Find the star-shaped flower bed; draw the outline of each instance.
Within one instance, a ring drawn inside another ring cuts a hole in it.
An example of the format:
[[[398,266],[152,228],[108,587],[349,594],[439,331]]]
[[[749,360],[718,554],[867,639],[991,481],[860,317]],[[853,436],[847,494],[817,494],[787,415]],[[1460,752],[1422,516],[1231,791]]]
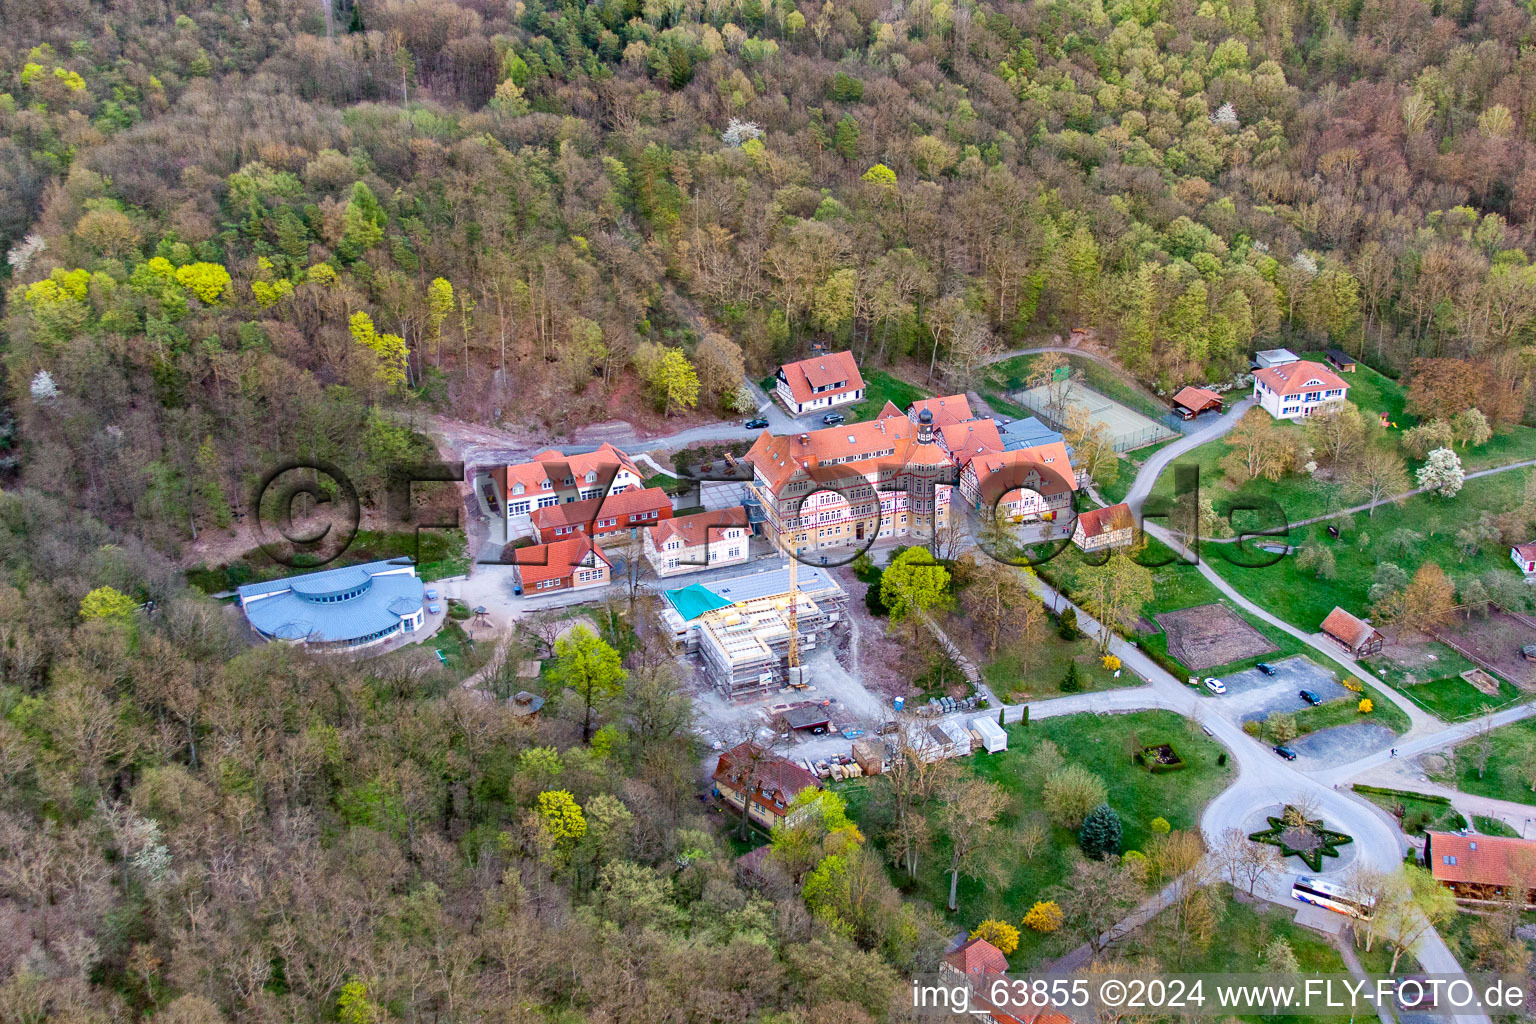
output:
[[[1249,840],[1279,847],[1283,856],[1297,855],[1312,871],[1321,871],[1323,857],[1339,857],[1337,847],[1352,843],[1352,837],[1344,833],[1323,828],[1322,820],[1310,820],[1303,817],[1294,807],[1287,805],[1280,816],[1267,816],[1270,828],[1249,835]]]

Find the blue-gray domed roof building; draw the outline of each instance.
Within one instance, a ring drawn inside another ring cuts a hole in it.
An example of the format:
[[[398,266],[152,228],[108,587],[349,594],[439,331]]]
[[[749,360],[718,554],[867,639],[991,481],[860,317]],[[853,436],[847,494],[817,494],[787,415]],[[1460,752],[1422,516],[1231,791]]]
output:
[[[238,602],[252,626],[265,638],[339,650],[353,650],[381,643],[397,635],[419,631],[424,625],[424,587],[409,559],[391,559],[326,570],[238,587]]]

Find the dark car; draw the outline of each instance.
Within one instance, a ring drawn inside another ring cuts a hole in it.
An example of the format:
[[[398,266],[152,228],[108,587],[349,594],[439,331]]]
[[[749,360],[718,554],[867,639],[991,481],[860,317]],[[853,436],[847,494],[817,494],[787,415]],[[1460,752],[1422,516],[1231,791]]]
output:
[[[845,415],[841,413],[832,412],[824,415],[822,418],[823,423],[829,425],[835,425],[843,423],[846,419]]]
[[[1299,691],[1299,695],[1308,705],[1316,706],[1322,704],[1322,698],[1314,692],[1309,690],[1304,689]]]
[[[1277,670],[1270,664],[1263,662],[1258,662],[1255,667],[1260,671],[1267,676],[1272,676],[1276,674]]]
[[[756,418],[745,421],[744,428],[753,430],[762,429],[766,429],[769,425],[769,421],[764,418]]]
[[[1277,745],[1272,748],[1276,754],[1289,761],[1294,761],[1297,757],[1296,752],[1290,748],[1284,745]]]

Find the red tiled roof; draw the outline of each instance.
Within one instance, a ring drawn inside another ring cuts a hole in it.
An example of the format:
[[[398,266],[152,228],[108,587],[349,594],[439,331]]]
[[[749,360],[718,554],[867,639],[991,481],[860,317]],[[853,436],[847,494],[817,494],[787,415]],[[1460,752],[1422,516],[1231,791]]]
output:
[[[945,445],[961,465],[978,455],[988,452],[999,452],[1003,450],[1003,444],[995,421],[989,418],[947,424],[937,429]]]
[[[1173,403],[1194,412],[1200,412],[1212,405],[1219,407],[1222,403],[1221,396],[1209,390],[1190,386],[1185,386],[1173,398]]]
[[[998,948],[983,938],[972,938],[945,956],[946,963],[965,974],[970,975],[993,973],[1004,974],[1008,972],[1008,964],[1004,955]]]
[[[988,491],[989,482],[996,478],[1003,483],[992,482],[991,489],[1007,484],[1001,493],[1005,494],[1020,487],[1029,486],[1042,495],[1051,495],[1077,489],[1076,479],[1064,442],[1058,441],[1042,445],[1002,452],[983,454],[971,460],[969,467],[976,477],[978,488]]]
[[[864,387],[864,383],[851,352],[843,351],[786,364],[781,367],[781,372],[796,402],[802,403],[816,396],[815,388],[846,382],[844,386],[834,391],[823,391],[820,395],[834,395]]]
[[[519,575],[525,587],[530,584],[553,579],[562,579],[571,575],[574,567],[585,566],[589,555],[593,563],[608,564],[601,552],[596,550],[587,536],[583,534],[550,543],[515,549],[513,553],[513,561],[518,567]]]
[[[1322,622],[1320,631],[1349,643],[1351,647],[1358,648],[1372,639],[1376,632],[1370,625],[1339,607],[1335,607]]]
[[[776,813],[782,813],[783,808],[775,807],[775,800],[781,801],[786,808],[802,790],[819,787],[820,783],[816,776],[787,760],[770,754],[764,757],[764,749],[751,741],[745,741],[720,755],[712,779],[739,792],[744,788],[747,774],[754,774],[758,792],[752,795],[755,802]],[[746,767],[754,756],[761,758],[754,770]]]
[[[1514,546],[1513,550],[1524,560],[1536,559],[1536,541],[1532,541]]]
[[[1134,527],[1134,521],[1128,505],[1121,503],[1102,508],[1085,511],[1078,515],[1077,522],[1087,539],[1095,538],[1104,533]]]
[[[732,508],[708,511],[666,520],[650,528],[651,540],[658,548],[669,539],[677,536],[686,545],[691,547],[720,539],[722,528],[731,527],[745,528],[747,524],[747,515],[744,507],[738,506]]]
[[[656,510],[671,516],[671,499],[661,487],[639,489],[630,488],[616,494],[554,505],[534,510],[530,515],[530,522],[539,532],[558,526],[585,524],[590,526],[598,520],[613,518],[621,519],[633,513]]]
[[[890,457],[899,464],[916,434],[916,427],[904,415],[821,429],[800,434],[776,436],[763,432],[744,458],[759,470],[775,490],[803,466],[811,467],[834,461],[850,467],[850,474],[863,472],[855,463],[876,457],[877,452],[891,452]],[[841,462],[851,456],[850,463]]]
[[[963,394],[923,399],[913,403],[910,412],[910,418],[915,421],[924,410],[931,412],[933,425],[937,427],[968,421],[975,418],[969,405],[967,396]]]
[[[1283,396],[1293,395],[1310,390],[1346,389],[1350,386],[1330,369],[1318,363],[1306,360],[1299,360],[1294,362],[1257,370],[1253,375],[1276,393]]]
[[[510,489],[520,482],[525,486],[524,494],[544,490],[543,483],[547,478],[554,489],[599,485],[605,488],[616,467],[626,470],[638,477],[642,476],[629,456],[610,444],[604,443],[594,452],[568,456],[555,449],[549,449],[537,454],[528,462],[496,468],[492,475],[508,498],[515,497]],[[566,486],[560,467],[567,467],[574,483]],[[596,478],[591,485],[585,479],[588,473],[596,473]]]
[[[1474,834],[1468,835],[1448,832],[1430,831],[1429,836],[1429,866],[1435,879],[1444,882],[1459,882],[1500,886],[1522,881],[1528,886],[1536,885],[1536,840]]]

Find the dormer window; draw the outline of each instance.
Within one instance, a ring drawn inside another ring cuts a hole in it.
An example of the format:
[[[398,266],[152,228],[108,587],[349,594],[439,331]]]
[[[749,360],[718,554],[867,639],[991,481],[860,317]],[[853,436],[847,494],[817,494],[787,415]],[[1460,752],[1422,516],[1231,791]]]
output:
[[[522,495],[525,491],[525,486],[521,483],[517,483],[514,487],[512,493],[515,495]]]
[[[585,477],[585,482],[592,483],[596,481],[597,477],[595,471],[589,471]]]

